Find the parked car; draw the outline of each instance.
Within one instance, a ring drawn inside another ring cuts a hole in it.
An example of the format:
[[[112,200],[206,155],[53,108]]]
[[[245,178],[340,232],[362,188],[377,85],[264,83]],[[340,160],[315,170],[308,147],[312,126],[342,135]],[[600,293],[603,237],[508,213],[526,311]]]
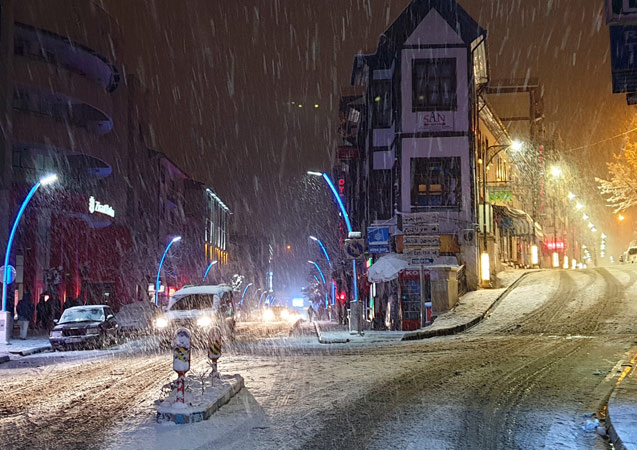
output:
[[[630,247],[629,247],[626,253],[626,263],[632,264],[637,262],[637,246],[632,246]]]
[[[221,330],[223,335],[231,339],[233,338],[235,329],[235,311],[233,299],[233,288],[228,285],[208,285],[204,286],[190,286],[182,288],[173,294],[165,311],[153,320],[154,332],[160,337],[162,344],[169,345],[177,329],[184,327],[191,331],[191,338],[197,346],[205,346],[207,342],[208,332],[212,326],[217,325]]]
[[[120,332],[128,335],[147,334],[153,329],[153,320],[162,314],[162,310],[151,301],[137,301],[132,303],[122,305],[116,316],[116,318],[120,328]]]
[[[66,308],[59,320],[54,321],[56,324],[50,332],[49,340],[54,350],[63,350],[70,347],[78,347],[99,348],[107,344],[116,342],[118,337],[119,325],[111,308],[105,305],[88,305]]]

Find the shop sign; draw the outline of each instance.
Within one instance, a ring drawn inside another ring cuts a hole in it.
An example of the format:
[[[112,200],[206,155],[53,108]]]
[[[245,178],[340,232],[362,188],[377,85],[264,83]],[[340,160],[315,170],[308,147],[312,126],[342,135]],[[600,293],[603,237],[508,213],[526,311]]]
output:
[[[368,241],[368,249],[370,254],[390,253],[389,240],[389,227],[369,227],[367,231]]]
[[[489,190],[488,195],[489,193],[489,203],[511,203],[513,199],[513,195],[512,190]]]
[[[89,212],[92,214],[97,212],[98,213],[104,214],[111,217],[115,217],[115,211],[111,206],[107,204],[103,204],[98,201],[91,195],[89,198]]]
[[[440,247],[440,236],[416,235],[414,236],[403,236],[403,247]]]
[[[413,225],[403,225],[403,231],[404,235],[409,236],[418,235],[435,234],[439,233],[439,223],[429,223],[431,224]]]
[[[406,226],[419,225],[424,225],[439,222],[439,217],[438,213],[414,213],[410,214],[402,214],[402,221],[403,231]]]

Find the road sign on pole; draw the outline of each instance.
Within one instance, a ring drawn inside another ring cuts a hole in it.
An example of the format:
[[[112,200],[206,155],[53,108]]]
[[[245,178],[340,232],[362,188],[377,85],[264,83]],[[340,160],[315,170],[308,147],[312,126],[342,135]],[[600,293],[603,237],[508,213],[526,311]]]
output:
[[[8,280],[8,284],[12,284],[15,281],[16,277],[16,270],[13,266],[9,265],[8,268],[8,272],[7,276]],[[2,282],[3,284],[5,283],[4,276],[5,270],[5,266],[3,265],[4,266],[0,266],[0,272],[3,276]]]
[[[356,260],[364,258],[364,239],[347,239],[344,243],[344,252],[347,258]]]

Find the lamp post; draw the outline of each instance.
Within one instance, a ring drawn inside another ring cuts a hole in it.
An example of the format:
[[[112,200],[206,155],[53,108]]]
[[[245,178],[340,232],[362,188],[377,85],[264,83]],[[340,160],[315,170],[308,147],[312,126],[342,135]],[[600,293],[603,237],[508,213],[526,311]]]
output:
[[[483,200],[482,205],[483,233],[483,251],[481,255],[481,277],[483,284],[487,284],[490,280],[490,273],[487,237],[486,206],[487,204],[486,196],[487,174],[486,168],[499,153],[510,148],[517,150],[522,149],[522,143],[519,141],[514,141],[509,144],[501,144],[488,146],[485,151],[482,163],[482,179],[483,183],[482,190]],[[494,154],[489,157],[489,150],[498,149]]]
[[[159,265],[156,279],[155,292],[155,304],[158,305],[159,301],[160,278],[160,274],[163,263],[168,251],[173,244],[181,240],[181,236],[176,236],[169,242],[163,254]]]
[[[213,260],[209,265],[206,270],[203,276],[203,280],[204,282],[206,278],[213,265],[217,264],[218,262],[218,260]]]
[[[330,189],[340,209],[348,231],[348,235],[353,232],[350,220],[344,205],[331,179],[327,174],[323,172],[311,171],[307,171],[307,174],[312,176],[323,177]],[[352,301],[354,302],[358,301],[357,284],[356,260],[352,260],[353,274],[352,278],[353,290],[353,297]]]
[[[308,260],[308,263],[314,265],[318,271],[321,277],[323,284],[324,288],[326,284],[326,280],[322,271],[319,265],[314,261]],[[325,293],[325,306],[327,309],[328,305],[328,295],[326,291]]]
[[[330,268],[331,270],[333,267],[331,261],[324,245],[321,240],[314,236],[309,236],[310,239],[318,243],[320,246],[325,256],[327,261]],[[331,285],[332,303],[333,305],[335,302],[335,286],[333,281],[331,281]],[[326,307],[327,309],[327,305],[326,303]]]
[[[30,190],[24,200],[17,214],[12,227],[7,244],[4,261],[3,285],[2,298],[2,310],[3,312],[7,311],[7,292],[10,284],[9,272],[9,260],[12,244],[14,239],[18,224],[28,204],[35,193],[41,185],[47,185],[55,182],[58,178],[56,174],[50,174],[40,179]]]
[[[253,283],[248,283],[250,284],[247,284],[243,291],[241,298],[240,304],[241,303],[242,305],[245,297],[246,291],[247,291],[249,287],[253,285]]]

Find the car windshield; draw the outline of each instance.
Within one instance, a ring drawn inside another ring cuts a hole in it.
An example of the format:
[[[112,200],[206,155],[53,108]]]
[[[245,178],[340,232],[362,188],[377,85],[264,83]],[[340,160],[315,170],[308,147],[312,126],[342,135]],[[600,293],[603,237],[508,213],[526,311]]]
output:
[[[637,248],[632,248],[630,249],[629,249],[628,253],[629,255],[633,255],[637,254]]]
[[[211,294],[193,294],[180,299],[171,307],[171,310],[194,310],[209,309],[213,308],[215,302],[214,298],[218,296]],[[215,301],[218,305],[219,300]]]
[[[60,319],[59,324],[68,323],[90,321],[104,321],[105,319],[104,312],[102,308],[73,308],[65,310]]]

